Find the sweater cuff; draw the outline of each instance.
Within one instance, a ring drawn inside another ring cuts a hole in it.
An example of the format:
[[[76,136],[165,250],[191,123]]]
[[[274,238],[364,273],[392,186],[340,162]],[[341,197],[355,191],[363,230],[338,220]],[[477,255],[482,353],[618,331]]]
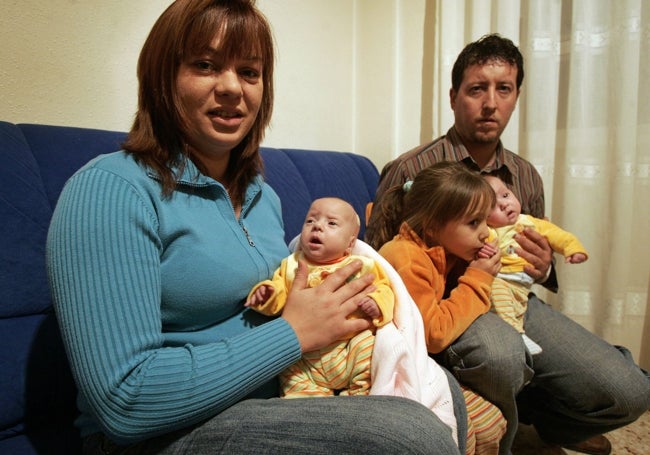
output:
[[[464,274],[477,280],[489,286],[491,286],[493,282],[495,277],[489,273],[481,269],[474,267],[468,266]]]
[[[275,343],[279,343],[283,348],[285,358],[290,359],[291,364],[298,360],[302,355],[302,350],[297,335],[289,323],[284,319],[280,317],[258,327],[257,330],[263,330],[266,332],[264,336],[265,339],[273,339]],[[269,332],[273,334],[269,336]]]

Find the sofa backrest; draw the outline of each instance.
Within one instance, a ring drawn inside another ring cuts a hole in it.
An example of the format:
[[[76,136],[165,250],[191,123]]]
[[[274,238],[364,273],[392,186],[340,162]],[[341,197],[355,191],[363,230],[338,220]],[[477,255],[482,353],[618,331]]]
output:
[[[126,133],[82,128],[0,122],[0,264],[0,453],[71,453],[79,448],[71,423],[75,415],[74,400],[75,393],[52,309],[45,268],[45,241],[51,215],[64,183],[80,167],[96,155],[118,150]],[[262,153],[265,166],[265,177],[281,198],[287,244],[300,230],[304,216],[312,199],[325,196],[338,196],[352,203],[362,219],[362,238],[366,204],[373,200],[379,174],[374,165],[365,157],[342,152],[263,148]]]
[[[283,217],[285,228],[285,239],[287,243],[300,233],[305,216],[312,200],[322,197],[337,196],[351,203],[361,218],[361,229],[358,236],[362,239],[365,232],[365,208],[374,198],[379,176],[377,169],[371,161],[362,156],[346,152],[262,148],[261,152],[265,165],[265,178],[281,198]]]

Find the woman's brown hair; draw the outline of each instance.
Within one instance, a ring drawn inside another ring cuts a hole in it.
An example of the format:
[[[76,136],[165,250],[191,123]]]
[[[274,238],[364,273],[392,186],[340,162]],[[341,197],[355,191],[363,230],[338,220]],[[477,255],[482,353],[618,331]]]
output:
[[[390,188],[372,209],[379,213],[371,218],[372,224],[367,227],[373,231],[371,246],[378,249],[397,234],[401,224],[405,221],[423,240],[427,237],[426,233],[438,231],[449,222],[457,220],[470,213],[487,213],[495,205],[495,194],[491,187],[480,174],[467,168],[464,164],[457,162],[443,161],[421,170],[412,182]]]
[[[254,177],[263,170],[259,147],[271,118],[274,94],[273,85],[274,52],[272,32],[267,20],[255,6],[254,0],[177,0],[165,10],[154,25],[140,53],[137,72],[139,84],[138,108],[132,128],[123,146],[126,151],[133,154],[137,160],[155,171],[160,178],[164,195],[170,195],[176,187],[176,178],[173,167],[183,168],[190,154],[185,144],[184,133],[187,129],[176,87],[176,81],[181,63],[191,57],[202,53],[207,50],[217,34],[221,34],[221,50],[227,58],[242,56],[259,55],[263,65],[263,92],[261,104],[256,120],[246,137],[233,149],[225,176],[233,203],[241,202],[246,187]]]

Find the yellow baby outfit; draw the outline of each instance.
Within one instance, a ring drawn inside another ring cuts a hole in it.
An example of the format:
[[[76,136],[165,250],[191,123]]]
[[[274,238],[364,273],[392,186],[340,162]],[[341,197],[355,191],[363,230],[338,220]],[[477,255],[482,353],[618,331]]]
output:
[[[304,354],[298,362],[284,370],[279,376],[282,396],[292,398],[311,396],[346,395],[368,395],[371,386],[370,365],[375,338],[374,330],[365,330],[347,340],[339,341],[321,349]],[[373,284],[377,289],[368,295],[378,304],[382,317],[372,320],[376,329],[392,321],[395,299],[388,277],[383,270],[372,259],[362,256],[347,256],[334,263],[326,264],[313,264],[306,260],[302,252],[298,251],[284,259],[271,280],[266,280],[257,284],[251,291],[250,296],[262,285],[271,285],[274,290],[272,296],[263,304],[253,307],[257,311],[267,315],[276,315],[281,314],[294,281],[299,259],[305,260],[309,266],[308,279],[308,287],[318,286],[330,274],[354,260],[360,260],[363,264],[362,269],[348,280],[355,279],[367,273],[372,273],[376,278]],[[364,317],[363,311],[359,310],[349,317]]]
[[[497,228],[491,228],[488,243],[495,238],[499,239],[498,245],[501,252],[501,270],[493,282],[491,294],[492,310],[521,333],[524,333],[523,318],[526,311],[529,291],[535,280],[524,272],[525,260],[515,253],[515,248],[520,247],[513,237],[528,227],[536,231],[547,238],[553,251],[567,257],[576,253],[587,254],[586,250],[576,236],[569,232],[562,229],[548,221],[527,215],[521,214],[515,224]]]

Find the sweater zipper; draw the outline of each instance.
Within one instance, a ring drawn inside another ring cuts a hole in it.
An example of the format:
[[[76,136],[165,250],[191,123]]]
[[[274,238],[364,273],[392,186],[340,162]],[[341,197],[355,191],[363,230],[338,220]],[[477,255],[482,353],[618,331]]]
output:
[[[255,247],[255,244],[250,235],[248,231],[245,226],[241,223],[240,224],[240,225],[242,229],[245,234],[249,244],[251,247]]]
[[[248,231],[241,221],[238,221],[246,237],[248,242],[251,247],[255,247],[255,243],[250,235]],[[191,187],[198,188],[209,186],[205,184],[198,184],[193,182],[187,181],[179,181],[177,182]],[[154,174],[149,175],[157,180],[159,180],[158,176]],[[242,216],[244,209],[244,204],[242,204]],[[230,198],[226,190],[226,195],[230,201]],[[231,208],[233,205],[231,201]],[[233,216],[234,214],[234,208],[233,210]]]

